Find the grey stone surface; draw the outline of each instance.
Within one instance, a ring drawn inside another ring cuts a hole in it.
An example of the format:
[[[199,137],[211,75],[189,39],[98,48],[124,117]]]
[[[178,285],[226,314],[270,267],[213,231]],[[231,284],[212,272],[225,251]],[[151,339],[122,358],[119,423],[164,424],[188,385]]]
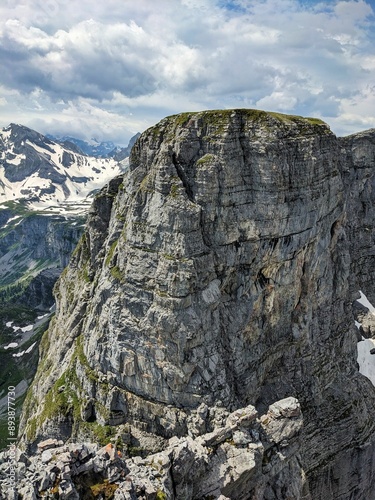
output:
[[[189,436],[171,439],[163,451],[142,458],[123,455],[110,443],[101,448],[88,443],[72,443],[51,448],[51,442],[43,444],[42,448],[49,447],[40,453],[29,457],[33,464],[23,478],[18,474],[17,490],[21,500],[33,498],[55,498],[56,489],[61,499],[87,498],[92,487],[102,486],[109,493],[108,488],[113,488],[110,498],[118,500],[132,500],[139,498],[150,500],[184,500],[208,498],[236,499],[240,500],[272,498],[282,500],[287,498],[311,500],[304,471],[300,465],[299,440],[302,418],[301,412],[296,413],[297,401],[292,397],[280,402],[280,407],[294,410],[292,416],[288,411],[271,418],[277,419],[278,427],[274,435],[270,425],[265,433],[264,415],[259,419],[253,416],[253,408],[242,408],[229,415],[226,425],[194,439]],[[10,498],[6,490],[6,481],[0,478],[0,493],[6,500]],[[17,473],[25,466],[20,458],[17,464]],[[46,467],[44,456],[53,452]],[[281,449],[278,442],[288,440]],[[273,414],[270,407],[267,415]],[[239,413],[245,418],[239,419]]]
[[[96,401],[88,417],[100,424],[130,425],[149,437],[148,452],[172,436],[185,439],[177,454],[190,462],[200,450],[191,448],[197,435],[216,432],[213,424],[235,410],[252,404],[262,414],[279,398],[297,397],[303,412],[301,466],[291,458],[287,467],[278,469],[271,456],[267,466],[275,483],[261,484],[254,498],[279,498],[291,474],[299,478],[299,492],[307,474],[312,498],[361,499],[375,489],[375,470],[366,450],[373,450],[375,435],[375,389],[358,371],[356,363],[356,336],[351,306],[360,288],[373,299],[374,130],[340,140],[320,121],[249,110],[191,113],[167,118],[141,135],[133,149],[129,172],[103,189],[93,204],[86,232],[56,287],[57,317],[44,340],[40,368],[26,402],[21,424],[23,445],[33,446],[45,436],[83,438],[88,429],[76,415],[87,415],[87,401]],[[239,448],[232,457],[230,444],[217,442],[218,447],[216,481],[208,474],[205,484],[220,488],[226,497],[233,493],[220,464],[229,463],[238,492],[256,476],[260,450]],[[262,432],[271,434],[282,455],[290,447],[289,437],[299,430],[297,407],[284,403],[275,406],[262,422]],[[45,397],[54,395],[64,378],[64,407],[43,413]],[[190,498],[192,486],[181,484],[181,498]],[[342,476],[343,464],[353,466],[352,473]],[[241,470],[243,462],[254,465]]]
[[[371,129],[339,139],[339,143],[343,157],[342,163],[343,167],[343,178],[348,195],[346,198],[347,210],[350,215],[347,219],[345,227],[351,247],[351,282],[354,287],[353,294],[361,289],[372,303],[375,303],[375,255],[374,218],[375,196],[375,180],[374,175],[375,161],[374,157],[375,137],[375,129]]]

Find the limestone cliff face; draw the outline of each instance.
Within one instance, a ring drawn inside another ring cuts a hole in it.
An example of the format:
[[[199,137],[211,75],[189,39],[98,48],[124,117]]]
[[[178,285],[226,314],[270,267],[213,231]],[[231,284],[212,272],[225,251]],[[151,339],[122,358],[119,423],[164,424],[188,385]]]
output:
[[[375,178],[374,174],[375,164],[375,129],[363,132],[340,139],[340,145],[344,156],[343,167],[343,176],[347,193],[347,211],[350,215],[346,224],[351,246],[352,266],[351,270],[353,283],[357,280],[357,290],[362,286],[366,291],[370,300],[375,303],[375,253],[374,218],[375,196]]]
[[[22,427],[23,441],[30,442],[46,437],[84,437],[102,425],[128,424],[155,437],[153,447],[164,446],[158,439],[189,434],[195,436],[213,430],[218,409],[229,412],[253,403],[261,412],[277,400],[291,396],[299,399],[304,417],[302,465],[307,474],[312,498],[365,498],[375,487],[371,455],[375,438],[375,388],[358,372],[356,362],[356,337],[350,308],[360,284],[371,297],[369,276],[373,246],[373,159],[375,148],[370,139],[354,137],[339,141],[324,123],[317,120],[246,110],[187,113],[165,119],[142,135],[133,148],[128,174],[111,181],[95,200],[84,235],[56,288],[57,310],[55,320],[43,342],[39,370],[26,402]],[[366,218],[358,229],[358,203],[362,203]]]

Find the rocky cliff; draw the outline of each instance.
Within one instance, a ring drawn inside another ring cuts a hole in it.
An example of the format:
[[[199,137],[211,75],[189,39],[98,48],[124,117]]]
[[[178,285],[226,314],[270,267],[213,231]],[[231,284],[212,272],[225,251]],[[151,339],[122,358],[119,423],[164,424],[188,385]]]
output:
[[[368,297],[372,303],[375,303],[375,261],[374,228],[375,182],[374,170],[375,166],[375,130],[373,129],[338,140],[344,157],[342,162],[343,168],[343,178],[346,190],[347,211],[349,215],[346,225],[346,229],[351,247],[351,265],[352,283],[355,289],[362,287],[367,291]]]
[[[31,449],[43,438],[98,439],[98,435],[135,443],[143,456],[167,447],[167,438],[189,436],[196,438],[221,427],[217,417],[253,404],[261,414],[280,398],[298,397],[304,420],[299,448],[295,455],[301,476],[306,474],[309,483],[291,497],[322,499],[370,498],[374,494],[375,390],[370,381],[359,373],[356,361],[356,335],[351,307],[360,287],[372,298],[373,264],[374,131],[339,140],[322,121],[250,110],[187,113],[167,118],[141,135],[133,149],[128,173],[111,181],[94,201],[85,233],[56,287],[57,316],[42,342],[40,367],[25,404],[21,432],[23,443]],[[249,475],[244,491],[254,491],[256,478]],[[273,498],[284,498],[274,483]],[[192,493],[170,498],[201,498]]]
[[[69,261],[70,256],[83,232],[84,216],[75,216],[69,217],[56,214],[45,214],[31,211],[20,204],[14,203],[14,207],[1,210],[0,215],[2,222],[0,230],[0,299],[1,303],[18,301],[32,308],[49,308],[53,303],[53,297],[50,290],[58,276]],[[49,269],[55,274],[54,280],[44,279],[44,275],[40,275],[41,271]],[[40,288],[46,286],[45,292]]]

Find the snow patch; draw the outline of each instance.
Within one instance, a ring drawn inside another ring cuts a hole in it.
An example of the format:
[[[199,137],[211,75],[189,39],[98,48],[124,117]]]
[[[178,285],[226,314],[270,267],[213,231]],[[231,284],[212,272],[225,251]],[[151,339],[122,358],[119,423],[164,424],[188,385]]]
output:
[[[18,346],[18,343],[13,342],[11,343],[6,346],[4,346],[4,349],[14,348]]]
[[[30,347],[25,350],[22,351],[18,353],[14,353],[12,356],[16,358],[22,357],[23,355],[28,354],[32,351],[36,344],[36,342],[30,346]]]
[[[9,164],[16,165],[14,166],[20,165],[21,161],[25,159],[26,159],[26,155],[22,154],[19,155],[18,155],[13,159],[6,159],[6,162]]]
[[[8,226],[10,222],[14,221],[20,218],[20,216],[18,215],[15,216],[9,219],[8,220],[5,226],[3,226],[4,228]]]
[[[372,383],[375,387],[375,355],[370,354],[371,349],[375,349],[375,340],[371,339],[365,339],[357,343],[358,356],[357,359],[359,366],[359,372],[363,375],[367,377]]]
[[[357,343],[357,354],[358,352],[357,360],[359,367],[359,372],[363,375],[367,377],[372,383],[375,387],[375,354],[371,354],[371,350],[375,348],[375,340],[370,338],[371,339],[363,339]],[[364,306],[369,309],[370,312],[375,315],[375,310],[374,306],[370,303],[365,295],[362,291],[359,291],[361,297],[356,301]],[[355,321],[355,325],[356,325],[358,329],[361,325],[359,322]]]
[[[30,353],[35,346],[36,344],[36,342],[34,343],[27,349],[26,350],[25,352],[26,354]]]
[[[25,333],[26,332],[31,331],[33,329],[33,325],[30,325],[20,328],[21,331]]]
[[[24,355],[25,353],[25,351],[21,351],[21,352],[13,354],[12,356],[15,357],[20,357]]]
[[[362,305],[369,309],[370,312],[374,315],[375,315],[375,307],[370,303],[365,295],[362,291],[359,291],[359,292],[361,296],[357,301],[358,302]]]
[[[1,131],[0,135],[3,139],[5,141],[11,137],[11,128],[9,127],[10,128],[5,128]]]
[[[40,316],[37,316],[37,320],[40,320],[48,316],[48,313],[45,314]]]

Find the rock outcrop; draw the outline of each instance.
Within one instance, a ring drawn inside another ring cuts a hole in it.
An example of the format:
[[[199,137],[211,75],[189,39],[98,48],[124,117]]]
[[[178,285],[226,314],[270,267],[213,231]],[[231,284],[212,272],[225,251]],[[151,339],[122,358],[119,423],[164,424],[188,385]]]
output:
[[[145,454],[164,449],[169,438],[190,436],[196,440],[215,429],[220,409],[230,412],[253,404],[261,414],[279,398],[298,397],[305,420],[301,431],[300,468],[306,473],[312,499],[370,499],[375,490],[375,465],[371,459],[375,442],[375,387],[358,372],[352,305],[360,285],[371,298],[369,273],[373,272],[373,201],[374,192],[372,131],[365,136],[339,140],[322,121],[250,110],[189,113],[167,118],[140,136],[133,149],[128,173],[111,181],[94,201],[85,233],[56,287],[57,315],[42,343],[40,368],[26,400],[21,428],[22,442],[32,450],[41,439],[49,438],[94,439],[98,429],[119,432],[129,423]],[[266,498],[287,498],[275,490]],[[175,498],[200,498],[191,492]],[[357,228],[358,217],[364,214],[364,224]],[[303,498],[302,489],[290,498]],[[230,498],[252,498],[243,493]],[[252,488],[261,487],[255,476]]]
[[[26,455],[18,452],[16,459],[17,463],[18,491],[21,499],[55,498],[58,493],[60,499],[97,498],[101,492],[105,498],[113,498],[118,500],[157,499],[225,498],[231,499],[298,498],[310,499],[306,478],[300,463],[298,438],[302,423],[300,406],[295,398],[287,398],[276,403],[259,419],[255,408],[251,406],[237,410],[228,416],[224,424],[210,433],[195,437],[171,438],[165,450],[145,457],[125,458],[115,445],[109,444],[101,448],[97,445],[88,444],[64,443],[55,439],[49,439],[38,444],[38,453],[29,459]],[[4,452],[0,457],[0,471],[6,474],[9,466]],[[7,479],[0,483],[0,491],[7,495]]]

